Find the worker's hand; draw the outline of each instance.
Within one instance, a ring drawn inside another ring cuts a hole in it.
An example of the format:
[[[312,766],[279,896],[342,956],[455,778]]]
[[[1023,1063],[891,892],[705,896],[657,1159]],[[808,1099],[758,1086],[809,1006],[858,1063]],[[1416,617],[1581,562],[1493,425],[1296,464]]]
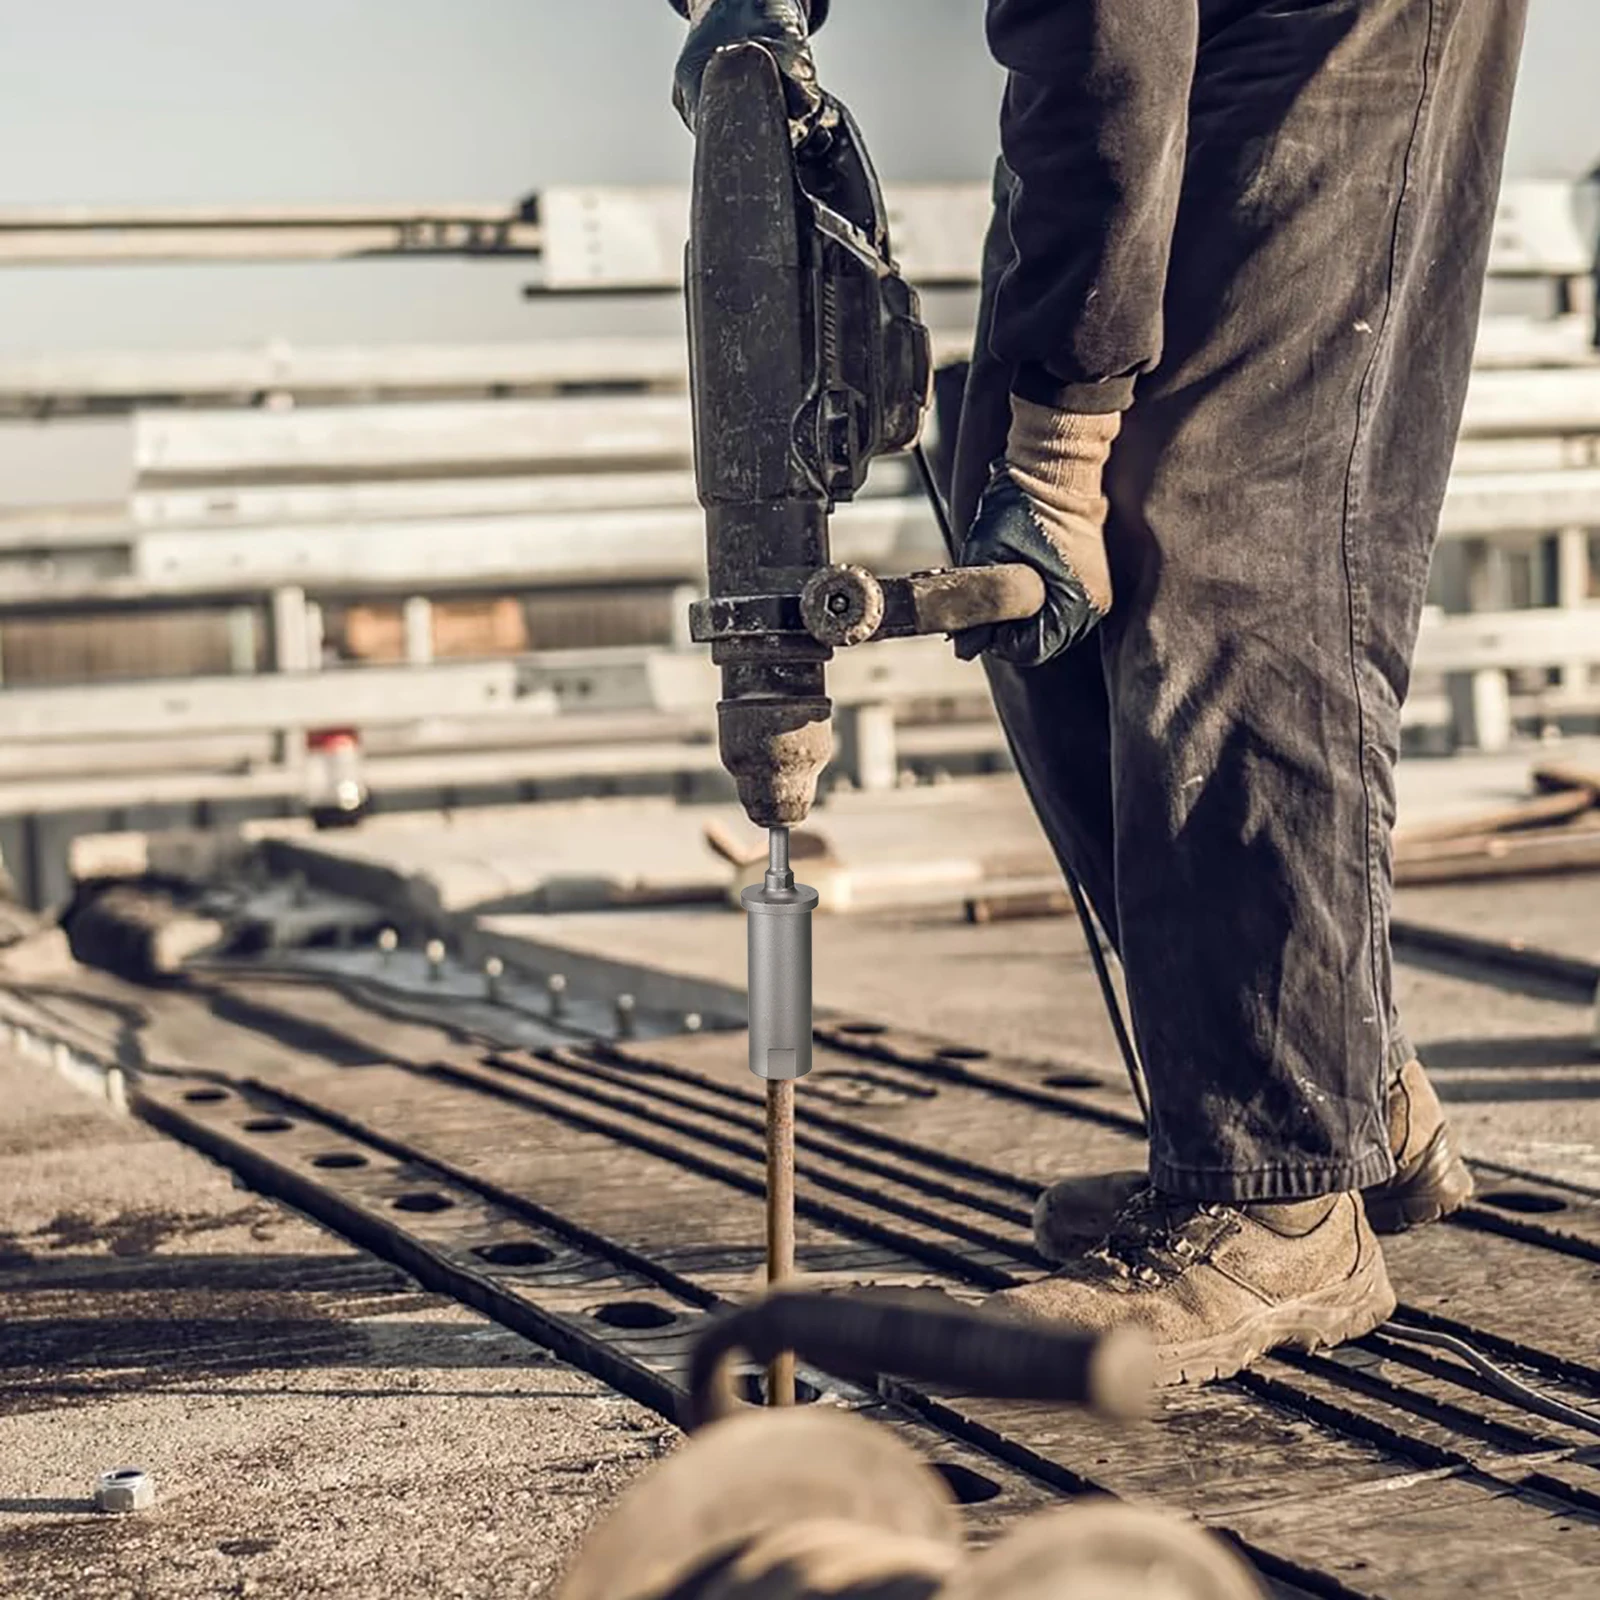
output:
[[[688,0],[692,26],[676,67],[673,101],[688,127],[695,128],[702,75],[711,56],[722,47],[747,42],[763,43],[773,55],[782,74],[796,146],[808,139],[827,116],[826,102],[820,90],[809,44],[810,12],[807,0]]]
[[[1012,422],[1005,457],[996,463],[959,556],[963,567],[1022,562],[1039,571],[1045,586],[1045,605],[1033,619],[976,627],[956,634],[956,653],[965,660],[985,652],[1020,667],[1041,665],[1085,636],[1110,610],[1112,595],[1104,536],[1107,508],[1101,485],[1103,468],[1120,425],[1121,413],[1089,414],[1058,411],[1012,395]]]

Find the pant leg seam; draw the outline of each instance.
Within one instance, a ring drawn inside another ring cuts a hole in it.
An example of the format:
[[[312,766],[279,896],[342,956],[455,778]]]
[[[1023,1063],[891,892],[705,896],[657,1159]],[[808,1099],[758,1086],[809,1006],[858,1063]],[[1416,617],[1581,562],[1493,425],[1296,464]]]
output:
[[[1357,395],[1356,422],[1347,466],[1341,532],[1341,554],[1347,592],[1351,680],[1356,710],[1359,776],[1364,806],[1363,846],[1368,920],[1367,943],[1373,1011],[1382,1029],[1380,1059],[1387,1061],[1391,1018],[1380,1009],[1383,961],[1382,941],[1384,927],[1379,867],[1383,852],[1369,763],[1369,717],[1361,666],[1367,623],[1364,563],[1356,556],[1351,528],[1361,506],[1358,468],[1369,445],[1372,401],[1379,362],[1386,349],[1401,254],[1409,233],[1417,154],[1435,88],[1437,55],[1442,42],[1437,0],[1428,0],[1427,28],[1422,55],[1422,81],[1406,149],[1392,227],[1382,315]]]

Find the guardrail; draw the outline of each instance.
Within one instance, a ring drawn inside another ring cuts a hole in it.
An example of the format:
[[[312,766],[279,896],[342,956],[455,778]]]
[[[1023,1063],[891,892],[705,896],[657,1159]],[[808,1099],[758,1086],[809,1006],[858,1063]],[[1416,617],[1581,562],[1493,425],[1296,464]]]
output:
[[[605,592],[629,585],[670,592],[679,615],[703,571],[703,521],[694,500],[682,341],[602,338],[516,345],[109,353],[0,358],[0,418],[119,417],[134,481],[125,504],[0,515],[0,634],[21,615],[150,614],[185,606],[226,610],[239,676],[0,691],[0,816],[30,807],[111,807],[115,792],[173,804],[294,803],[306,733],[329,722],[362,724],[389,770],[417,783],[491,782],[496,775],[715,775],[709,717],[716,693],[707,663],[677,650],[515,656],[486,663],[436,663],[432,603],[456,595]],[[1565,185],[1512,185],[1502,199],[1490,272],[1551,284],[1551,316],[1486,319],[1443,519],[1439,571],[1416,662],[1422,683],[1407,724],[1446,723],[1459,743],[1503,744],[1517,718],[1595,710],[1600,621],[1591,598],[1600,507],[1600,363],[1589,346],[1591,261]],[[0,210],[0,264],[495,254],[528,258],[540,292],[673,293],[681,276],[682,193],[558,188],[515,206],[312,207],[267,212]],[[896,781],[896,738],[934,747],[935,731],[898,727],[908,707],[937,700],[973,713],[984,701],[982,675],[930,641],[841,655],[833,675],[847,772],[866,786]],[[986,185],[923,185],[890,196],[898,250],[911,276],[926,286],[971,289],[989,205]],[[834,526],[837,557],[905,571],[942,558],[938,537],[904,462],[886,462]],[[403,663],[347,669],[329,662],[328,607],[387,598],[402,604]],[[999,760],[998,731],[984,719],[961,722],[950,746]],[[941,362],[965,357],[966,330],[936,331]],[[89,768],[114,757],[120,776],[99,781]]]

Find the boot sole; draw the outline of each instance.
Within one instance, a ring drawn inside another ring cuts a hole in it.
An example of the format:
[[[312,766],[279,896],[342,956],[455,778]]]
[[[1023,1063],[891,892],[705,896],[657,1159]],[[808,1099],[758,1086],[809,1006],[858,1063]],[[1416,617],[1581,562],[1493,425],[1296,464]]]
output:
[[[1474,1179],[1450,1140],[1448,1127],[1441,1124],[1421,1156],[1406,1174],[1362,1194],[1369,1223],[1378,1234],[1393,1235],[1439,1220],[1458,1210],[1474,1194]]]
[[[1270,1351],[1286,1347],[1309,1352],[1339,1344],[1371,1332],[1390,1317],[1397,1303],[1381,1253],[1374,1250],[1369,1261],[1348,1279],[1302,1297],[1268,1307],[1220,1336],[1156,1349],[1156,1387],[1169,1387],[1231,1377]]]

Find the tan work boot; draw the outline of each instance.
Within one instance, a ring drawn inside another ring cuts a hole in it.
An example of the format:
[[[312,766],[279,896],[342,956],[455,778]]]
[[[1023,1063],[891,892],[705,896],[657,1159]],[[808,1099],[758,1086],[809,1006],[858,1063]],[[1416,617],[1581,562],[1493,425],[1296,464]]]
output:
[[[1363,1192],[1368,1218],[1378,1233],[1397,1233],[1450,1215],[1471,1198],[1474,1188],[1473,1178],[1454,1145],[1442,1108],[1419,1059],[1408,1061],[1390,1090],[1388,1100],[1389,1138],[1397,1169],[1394,1177]]]
[[[1368,1220],[1378,1234],[1393,1234],[1446,1216],[1458,1209],[1473,1193],[1473,1179],[1453,1144],[1444,1114],[1420,1061],[1409,1061],[1391,1086],[1388,1099],[1389,1138],[1397,1169],[1394,1177],[1363,1192]],[[1035,1205],[1033,1219],[1034,1246],[1050,1262],[1068,1261],[1104,1238],[1118,1214],[1136,1192],[1148,1186],[1148,1174],[1129,1170],[1064,1179],[1044,1190]]]
[[[1232,1207],[1175,1200],[1146,1186],[1132,1197],[1102,1244],[1043,1279],[998,1293],[990,1303],[1017,1316],[1097,1333],[1128,1325],[1144,1331],[1155,1343],[1158,1385],[1229,1377],[1271,1349],[1287,1345],[1307,1351],[1364,1335],[1387,1319],[1396,1303],[1378,1243],[1356,1192],[1305,1201]]]

